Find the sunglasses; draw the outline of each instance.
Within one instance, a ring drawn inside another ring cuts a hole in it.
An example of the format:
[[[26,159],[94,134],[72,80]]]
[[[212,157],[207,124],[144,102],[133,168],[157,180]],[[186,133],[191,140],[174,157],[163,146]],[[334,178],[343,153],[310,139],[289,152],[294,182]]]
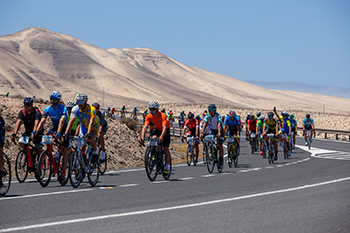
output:
[[[209,110],[209,112],[212,112],[216,110],[217,109],[211,109],[213,110]]]
[[[150,108],[150,110],[157,110],[157,108]]]
[[[270,117],[270,119],[274,117],[272,116],[268,116],[269,119]]]
[[[32,104],[24,104],[25,108],[26,107],[32,106]]]
[[[57,101],[59,100],[55,98],[50,98],[50,101],[54,100],[54,101],[58,100]]]
[[[76,103],[81,105],[82,103],[83,105],[85,101],[81,100],[79,101],[76,102]]]

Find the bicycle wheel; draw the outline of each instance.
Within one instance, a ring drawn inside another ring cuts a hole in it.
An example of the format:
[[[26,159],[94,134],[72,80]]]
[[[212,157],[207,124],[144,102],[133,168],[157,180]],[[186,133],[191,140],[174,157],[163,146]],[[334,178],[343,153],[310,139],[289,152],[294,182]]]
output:
[[[284,145],[283,149],[284,155],[284,159],[288,159],[289,154],[288,145],[287,141],[284,141]]]
[[[310,151],[311,147],[311,143],[310,136],[307,136],[308,148]]]
[[[229,145],[228,149],[228,153],[227,151],[228,155],[227,162],[230,169],[232,167],[233,157],[232,155],[233,147]]]
[[[202,149],[203,157],[203,164],[206,164],[206,157],[207,151],[206,153],[207,149],[207,148],[205,144],[203,142],[203,151]]]
[[[252,139],[251,144],[251,154],[254,154],[255,148],[255,141],[256,140]]]
[[[192,149],[190,145],[191,144],[188,144],[187,151],[187,165],[190,166],[191,165],[192,155],[191,157],[192,153],[192,150],[190,149]]]
[[[171,156],[169,151],[170,160],[169,167],[169,174],[165,174],[164,171],[162,171],[163,178],[166,180],[169,180],[170,177],[172,172],[172,161]],[[165,153],[163,156],[163,162],[162,160],[163,166],[163,170],[165,169]]]
[[[19,183],[23,183],[26,179],[28,175],[28,162],[26,153],[27,153],[25,149],[21,150],[20,150],[18,154],[17,154],[15,166],[15,171],[16,177]]]
[[[89,169],[87,174],[90,185],[93,187],[97,184],[99,177],[100,172],[99,169],[99,161],[98,156],[97,154],[97,159],[95,159],[91,151],[89,155],[88,165],[88,169]]]
[[[105,153],[105,157],[102,161],[102,159],[100,159],[100,174],[102,175],[106,172],[107,166],[107,153]],[[99,151],[100,155],[103,154],[101,153],[103,152]],[[100,156],[98,157],[102,158]]]
[[[213,172],[215,164],[214,158],[215,154],[215,151],[214,146],[210,145],[207,150],[206,155],[206,161],[208,172],[211,173]]]
[[[261,140],[263,140],[262,144],[263,158],[266,158],[266,143],[264,139]]]
[[[4,158],[4,165],[2,181],[3,183],[2,187],[0,189],[0,196],[5,196],[8,192],[10,188],[11,182],[11,165],[9,160],[6,154],[5,153],[3,154]]]
[[[68,161],[66,165],[66,167],[63,171],[63,155],[64,154],[60,153],[59,158],[59,163],[58,176],[58,180],[61,185],[64,186],[67,184],[70,174],[69,171],[69,159],[68,157]],[[60,179],[60,177],[62,173],[65,175],[65,179],[63,180]]]
[[[237,167],[238,165],[238,156],[237,149],[235,149],[235,154],[234,152],[233,158],[234,166]]]
[[[145,156],[145,168],[147,176],[148,177],[150,181],[154,181],[156,179],[157,175],[157,159],[156,152],[154,148],[149,147],[149,148],[146,149]]]
[[[71,185],[73,188],[77,188],[80,184],[82,181],[82,173],[80,168],[82,168],[79,163],[78,152],[79,151],[74,151],[69,158],[69,172],[70,176],[69,177]]]
[[[52,163],[51,163],[49,154],[47,150],[46,150],[42,152],[39,158],[37,166],[37,172],[38,180],[41,186],[44,187],[45,187],[50,183],[52,170]]]

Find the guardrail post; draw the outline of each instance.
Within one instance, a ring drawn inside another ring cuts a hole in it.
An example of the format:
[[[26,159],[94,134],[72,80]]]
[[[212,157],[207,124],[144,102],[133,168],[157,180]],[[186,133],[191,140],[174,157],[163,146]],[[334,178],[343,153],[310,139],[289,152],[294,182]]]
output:
[[[338,140],[338,134],[336,134],[336,140]]]
[[[325,133],[325,139],[327,139],[327,133]]]

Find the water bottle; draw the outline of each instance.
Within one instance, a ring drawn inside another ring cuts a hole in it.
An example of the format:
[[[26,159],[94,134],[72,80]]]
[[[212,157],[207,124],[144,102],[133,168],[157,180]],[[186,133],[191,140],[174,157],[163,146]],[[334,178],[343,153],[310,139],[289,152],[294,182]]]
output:
[[[60,153],[58,150],[54,156],[54,160],[57,165],[59,162],[59,157]]]

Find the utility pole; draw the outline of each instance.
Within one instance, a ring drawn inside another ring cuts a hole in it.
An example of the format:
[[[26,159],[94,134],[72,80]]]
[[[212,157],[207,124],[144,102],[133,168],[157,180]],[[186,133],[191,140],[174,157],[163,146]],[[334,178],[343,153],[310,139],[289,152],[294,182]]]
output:
[[[104,86],[103,89],[103,93],[102,106],[104,106]]]

